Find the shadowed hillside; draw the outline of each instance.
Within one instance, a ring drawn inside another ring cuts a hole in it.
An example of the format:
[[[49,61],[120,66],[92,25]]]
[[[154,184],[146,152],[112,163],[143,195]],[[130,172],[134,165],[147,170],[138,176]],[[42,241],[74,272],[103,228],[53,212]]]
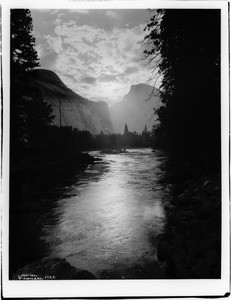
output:
[[[80,130],[88,130],[93,134],[97,134],[101,132],[108,133],[114,132],[110,118],[108,106],[106,102],[94,102],[86,99],[75,93],[66,86],[54,72],[42,69],[32,70],[30,74],[29,85],[33,87],[39,88],[40,91],[45,102],[52,105],[54,118],[53,123],[55,125],[60,126],[60,121],[62,126],[71,126]],[[61,111],[61,121],[60,118],[60,109]]]

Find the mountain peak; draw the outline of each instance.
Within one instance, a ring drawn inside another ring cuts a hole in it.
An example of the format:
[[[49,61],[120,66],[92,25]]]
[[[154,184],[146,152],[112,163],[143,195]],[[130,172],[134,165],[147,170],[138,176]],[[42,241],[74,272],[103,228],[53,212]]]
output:
[[[114,130],[116,132],[123,133],[124,124],[127,123],[128,127],[130,131],[142,132],[146,124],[149,131],[154,124],[157,117],[154,113],[154,108],[159,108],[160,104],[158,89],[144,83],[139,83],[141,84],[132,85],[128,93],[124,97],[122,101],[115,104],[111,107],[110,111]],[[152,92],[156,90],[158,92]]]
[[[150,86],[144,83],[137,83],[139,84],[135,84],[131,85],[131,89],[134,88],[135,88],[138,87],[136,88],[143,87]]]
[[[67,88],[67,87],[61,80],[57,74],[50,70],[44,69],[34,69],[36,70],[32,70],[31,72],[35,78],[37,78],[39,80],[46,81],[53,84],[58,85],[58,86]]]
[[[141,84],[131,85],[129,92],[125,95],[122,101],[128,101],[139,103],[142,101],[147,100],[152,98],[154,94],[158,94],[157,93],[153,93],[153,91],[158,90],[151,86],[144,83],[139,83]]]
[[[140,84],[131,85],[130,90],[129,92],[141,90],[145,90],[151,92],[154,90],[158,90],[158,89],[150,85],[143,83],[138,83]]]

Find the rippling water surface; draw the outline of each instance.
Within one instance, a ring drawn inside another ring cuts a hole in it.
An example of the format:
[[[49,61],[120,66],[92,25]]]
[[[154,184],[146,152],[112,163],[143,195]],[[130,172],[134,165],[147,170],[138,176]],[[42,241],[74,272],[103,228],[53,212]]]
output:
[[[42,189],[32,185],[29,181],[30,192],[26,192],[27,201],[22,202],[21,213],[25,221],[15,220],[14,222],[22,223],[24,234],[27,238],[21,251],[25,251],[30,244],[30,235],[34,235],[31,228],[37,229],[37,235],[38,243],[45,245],[44,256],[65,258],[75,267],[85,269],[100,277],[105,272],[117,272],[121,278],[132,277],[130,270],[135,266],[156,262],[156,237],[164,230],[165,220],[164,202],[168,192],[157,183],[163,174],[160,168],[165,158],[161,152],[154,152],[150,149],[129,149],[127,153],[115,154],[102,154],[98,151],[90,152],[93,156],[99,156],[102,160],[93,165],[88,166],[86,170],[73,174],[69,180],[65,180],[61,183],[51,184]],[[37,203],[31,211],[32,190]],[[38,202],[42,204],[42,208],[36,209],[36,205],[39,206]]]

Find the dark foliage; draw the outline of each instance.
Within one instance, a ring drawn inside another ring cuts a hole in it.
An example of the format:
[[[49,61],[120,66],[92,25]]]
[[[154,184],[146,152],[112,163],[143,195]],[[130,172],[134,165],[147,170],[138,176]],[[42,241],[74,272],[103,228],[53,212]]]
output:
[[[155,145],[163,146],[176,155],[186,157],[189,161],[198,162],[201,158],[205,159],[207,155],[217,155],[219,158],[221,130],[220,123],[220,11],[218,10],[168,9],[170,10],[157,10],[146,28],[149,32],[145,39],[147,46],[145,53],[146,58],[150,60],[155,58],[159,72],[163,77],[161,88],[161,98],[164,105],[157,111],[160,123],[154,128],[155,136]]]
[[[42,135],[37,143],[27,143],[25,150],[28,153],[35,153],[62,152],[66,153],[73,152],[78,152],[90,150],[105,149],[114,149],[130,147],[151,147],[152,139],[151,132],[145,131],[141,134],[129,132],[125,135],[117,134],[107,134],[101,133],[97,135],[93,135],[88,131],[80,131],[69,126],[60,127],[48,125],[44,127],[44,130]]]
[[[64,171],[71,166],[77,166],[78,168],[94,162],[94,158],[89,155],[82,153],[82,151],[97,150],[106,150],[115,151],[133,147],[151,147],[152,138],[150,132],[144,132],[140,134],[128,132],[127,136],[119,134],[103,134],[93,135],[88,131],[80,131],[69,126],[58,127],[54,125],[43,125],[43,131],[36,135],[36,138],[21,145],[20,152],[16,157],[11,158],[11,179],[13,178],[13,174],[39,174],[45,171],[48,172],[52,172],[56,169],[60,168]]]
[[[160,95],[164,106],[157,110],[159,124],[153,128],[154,145],[168,150],[169,158],[163,167],[166,173],[162,180],[170,185],[171,195],[167,209],[167,222],[164,235],[158,237],[157,254],[158,260],[166,262],[166,273],[168,278],[183,279],[220,278],[221,264],[220,258],[221,252],[221,159],[220,155],[221,147],[221,128],[220,107],[221,103],[220,82],[220,11],[215,9],[211,10],[189,9],[167,10],[157,10],[146,28],[149,32],[145,39],[147,46],[145,55],[149,62],[157,62],[158,76],[162,76],[162,84],[160,88]]]
[[[125,123],[124,131],[124,135],[127,135],[129,131],[128,128],[127,123]]]
[[[51,151],[63,151],[67,153],[73,151],[78,152],[82,152],[80,151],[91,149],[93,145],[93,139],[91,133],[87,131],[80,131],[76,129],[74,129],[70,126],[62,127],[52,126],[48,126],[48,128],[46,136],[47,145],[47,149]]]
[[[11,9],[11,51],[10,49],[11,56],[11,71],[17,73],[31,70],[39,66],[37,53],[35,49],[35,39],[32,34],[33,27],[32,23],[31,12],[27,9]]]
[[[93,145],[95,149],[115,149],[122,148],[139,147],[151,147],[152,145],[152,138],[153,140],[151,133],[147,131],[143,131],[141,135],[136,132],[130,132],[129,133],[128,128],[125,123],[125,130],[123,135],[119,134],[104,134],[102,133],[98,135],[94,135],[93,138]]]
[[[20,155],[24,147],[29,143],[33,143],[37,144],[43,133],[46,125],[50,123],[53,118],[51,106],[47,105],[43,100],[39,90],[29,88],[27,82],[30,75],[30,71],[39,66],[37,54],[35,48],[35,40],[32,34],[32,20],[30,12],[28,9],[11,9],[11,38],[10,61],[10,83],[11,119],[10,128],[11,140],[11,150],[12,158],[15,159],[20,158]]]

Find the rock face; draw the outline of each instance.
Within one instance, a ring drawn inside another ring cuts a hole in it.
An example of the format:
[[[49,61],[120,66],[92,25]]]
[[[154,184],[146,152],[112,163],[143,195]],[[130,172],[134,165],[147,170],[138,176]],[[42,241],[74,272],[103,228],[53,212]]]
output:
[[[93,134],[97,134],[101,132],[105,133],[109,133],[113,132],[112,122],[111,121],[108,106],[106,102],[94,102],[86,99],[75,93],[66,86],[54,72],[42,69],[38,69],[31,72],[30,77],[29,84],[39,89],[43,97],[44,101],[52,105],[54,118],[53,123],[55,125],[60,126],[60,110],[61,112],[61,126],[71,126],[80,130],[88,130]]]
[[[125,123],[127,123],[129,131],[133,132],[134,131],[141,133],[146,125],[148,130],[151,130],[157,118],[154,112],[154,108],[159,108],[161,104],[159,97],[159,90],[148,85],[144,84],[140,84],[136,85],[132,85],[128,94],[124,96],[122,101],[113,105],[110,110],[113,127],[115,131],[119,133],[123,133],[124,129]]]

